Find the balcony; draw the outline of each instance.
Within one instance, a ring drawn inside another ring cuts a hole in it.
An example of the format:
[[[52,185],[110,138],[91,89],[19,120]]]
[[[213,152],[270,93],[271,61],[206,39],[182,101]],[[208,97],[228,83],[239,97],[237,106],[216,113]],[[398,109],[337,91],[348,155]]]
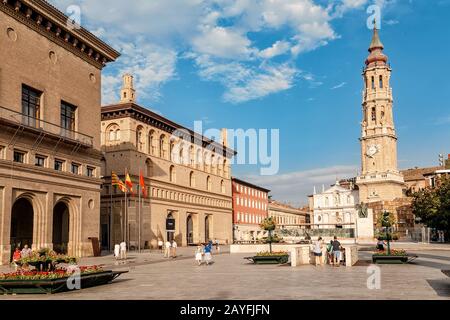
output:
[[[50,136],[62,141],[90,148],[93,147],[93,137],[71,130],[67,129],[55,124],[23,114],[19,112],[0,106],[0,123],[15,127],[35,133],[40,137],[46,136]]]

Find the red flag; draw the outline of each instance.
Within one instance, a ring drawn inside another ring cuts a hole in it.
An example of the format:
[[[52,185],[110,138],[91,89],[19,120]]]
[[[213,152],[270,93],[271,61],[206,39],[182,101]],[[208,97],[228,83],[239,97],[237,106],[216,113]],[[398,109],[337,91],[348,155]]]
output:
[[[147,192],[145,184],[144,178],[142,174],[142,170],[140,173],[140,182],[139,182],[144,198],[148,197],[147,196]]]

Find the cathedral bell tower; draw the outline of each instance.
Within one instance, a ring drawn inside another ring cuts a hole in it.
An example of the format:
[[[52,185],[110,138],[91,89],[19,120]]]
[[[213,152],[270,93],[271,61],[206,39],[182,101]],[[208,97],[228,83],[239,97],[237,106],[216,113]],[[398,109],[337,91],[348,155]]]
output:
[[[121,96],[120,103],[134,103],[136,100],[136,95],[135,91],[134,86],[133,76],[129,74],[124,74],[123,77],[123,86],[121,90]]]
[[[390,201],[403,196],[404,180],[397,167],[397,138],[394,121],[392,88],[390,86],[391,69],[388,63],[388,58],[383,52],[384,47],[379,37],[379,31],[375,27],[369,50],[370,53],[365,63],[366,65],[363,74],[365,86],[363,94],[363,112],[362,131],[360,140],[362,151],[361,157],[362,163],[362,171],[357,180],[360,192],[360,201],[366,203],[378,201]]]

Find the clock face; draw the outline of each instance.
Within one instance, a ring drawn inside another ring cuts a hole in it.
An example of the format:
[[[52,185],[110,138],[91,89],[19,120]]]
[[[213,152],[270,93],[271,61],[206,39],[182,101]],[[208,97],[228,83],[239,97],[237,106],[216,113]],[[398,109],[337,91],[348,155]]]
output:
[[[377,154],[379,150],[378,146],[374,145],[370,145],[367,150],[366,154],[371,158],[372,158]]]

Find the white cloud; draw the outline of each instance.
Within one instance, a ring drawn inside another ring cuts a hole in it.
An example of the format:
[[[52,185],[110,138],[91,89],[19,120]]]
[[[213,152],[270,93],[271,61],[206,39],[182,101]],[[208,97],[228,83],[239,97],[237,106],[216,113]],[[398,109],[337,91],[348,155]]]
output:
[[[289,42],[283,41],[277,41],[270,47],[261,51],[258,55],[263,58],[268,59],[284,54],[289,51],[289,50],[291,46]]]
[[[116,48],[120,49],[122,56],[106,73],[106,77],[119,76],[122,71],[135,72],[137,88],[144,92],[138,92],[138,97],[159,98],[159,87],[176,77],[177,56],[192,57],[198,67],[198,74],[203,79],[219,82],[225,87],[224,99],[236,103],[260,98],[267,95],[292,88],[296,78],[297,67],[291,64],[292,58],[304,52],[314,50],[339,37],[333,29],[331,23],[334,18],[337,5],[327,5],[324,1],[314,0],[173,0],[169,1],[157,0],[135,0],[131,2],[125,2],[121,0],[50,0],[63,11],[70,5],[77,4],[81,6],[82,24]],[[258,44],[250,34],[257,35],[263,32],[275,32],[283,30],[282,39],[275,39],[271,47],[259,48]],[[367,0],[343,0],[340,4],[344,11],[360,8]],[[106,102],[118,87],[117,81],[107,78],[104,86]],[[263,63],[276,57],[282,60],[278,65]],[[207,65],[198,62],[199,57],[207,57],[208,61]],[[243,75],[251,75],[247,79],[239,78]],[[228,84],[225,79],[235,80]]]
[[[345,165],[347,166],[338,166],[286,173],[274,176],[260,176],[252,175],[241,177],[245,180],[267,188],[271,190],[274,199],[282,201],[290,202],[294,204],[307,204],[307,196],[313,193],[314,186],[316,186],[317,191],[321,191],[322,185],[328,186],[335,183],[336,179],[352,178],[356,176],[358,167],[354,166]]]
[[[339,89],[343,87],[347,84],[347,82],[343,82],[339,84],[332,87],[331,90],[334,90]]]

